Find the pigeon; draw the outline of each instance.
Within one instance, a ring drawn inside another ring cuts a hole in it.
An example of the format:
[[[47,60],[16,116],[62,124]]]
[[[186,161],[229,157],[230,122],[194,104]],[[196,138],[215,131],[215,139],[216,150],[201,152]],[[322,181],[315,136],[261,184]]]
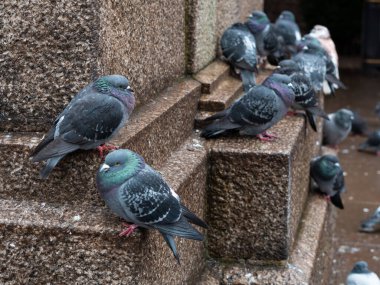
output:
[[[238,131],[240,135],[256,136],[261,140],[271,140],[275,137],[265,131],[283,118],[286,114],[288,109],[294,102],[295,95],[292,89],[291,79],[288,76],[280,74],[271,74],[262,84],[252,88],[239,99],[233,103],[230,107],[225,110],[215,114],[204,121],[212,123],[202,130],[201,137],[210,138],[232,131]]]
[[[377,155],[378,156],[380,156],[380,130],[378,130],[368,135],[368,136],[367,140],[363,143],[359,145],[358,150],[359,151],[373,153]]]
[[[323,125],[323,145],[327,145],[335,147],[347,137],[351,130],[352,125],[352,121],[354,118],[353,111],[343,108],[338,110],[337,112],[328,114],[329,120],[324,120]]]
[[[277,33],[280,43],[283,43],[289,53],[292,54],[296,53],[297,49],[297,44],[301,39],[301,35],[299,27],[295,20],[294,14],[290,11],[284,10],[277,19],[275,23],[276,35]]]
[[[337,157],[333,155],[325,155],[314,158],[311,162],[310,167],[310,174],[312,178],[318,186],[318,190],[327,197],[331,201],[333,205],[341,209],[345,209],[344,208],[340,195],[345,189],[343,171],[340,165]]]
[[[254,72],[257,71],[256,46],[255,39],[253,35],[245,24],[239,23],[235,23],[224,31],[220,41],[222,53],[225,59],[235,68],[236,72],[240,74],[243,84],[244,91],[247,92],[251,88],[256,85],[255,75]]]
[[[368,269],[368,265],[367,262],[363,261],[358,261],[360,262],[356,262],[352,270],[347,277],[346,284],[347,285],[380,285],[380,280],[376,273],[373,272]]]
[[[280,49],[274,25],[270,23],[269,19],[265,13],[261,11],[255,11],[247,18],[246,25],[254,36],[256,44],[257,52],[261,57],[265,57],[269,55],[273,56],[276,58],[280,58]]]
[[[314,115],[319,116],[325,119],[329,119],[328,118],[327,114],[318,106],[318,102],[316,94],[310,81],[302,72],[300,68],[296,62],[292,60],[284,60],[279,63],[279,67],[274,71],[275,73],[286,74],[291,78],[294,92],[295,94],[295,100],[292,106],[293,109],[300,110],[304,110],[307,118],[313,130],[317,132],[317,128],[315,120]]]
[[[334,76],[335,67],[330,57],[317,39],[312,37],[306,34],[302,39],[298,45],[299,53],[296,54],[292,59],[296,61],[304,72],[306,76],[310,78],[316,91],[322,90],[323,86],[323,82],[326,80],[330,89],[331,93],[334,94],[335,90],[334,84],[343,89],[347,89],[347,87],[338,79]]]
[[[178,195],[173,191],[160,174],[147,164],[141,156],[131,150],[125,149],[119,149],[110,153],[105,157],[105,161],[100,167],[97,174],[96,182],[100,195],[105,201],[108,207],[117,215],[131,224],[118,235],[123,236],[128,236],[138,227],[149,229],[155,229],[159,231],[170,248],[179,264],[180,261],[173,236],[177,236],[189,239],[202,241],[204,236],[188,223],[189,222],[207,229],[207,224],[199,218],[181,203]]]
[[[368,135],[368,125],[366,120],[360,116],[358,112],[353,111],[354,120],[353,118],[351,132],[354,135]]]
[[[40,173],[41,178],[46,178],[61,159],[66,155],[79,149],[87,150],[96,148],[104,144],[117,134],[118,131],[125,125],[135,106],[135,99],[127,78],[121,75],[109,75],[104,76],[89,84],[79,92],[57,118],[56,118],[52,127],[43,139],[34,150],[31,155],[33,162],[37,162],[47,160],[46,164]]]
[[[360,230],[360,231],[365,232],[373,232],[379,229],[380,229],[380,205],[375,211],[373,215],[369,218],[361,223]]]
[[[331,38],[330,33],[327,27],[320,25],[315,25],[313,29],[310,31],[309,35],[312,37],[317,38],[320,43],[331,59],[331,60],[334,65],[334,71],[333,73],[336,78],[339,79],[339,70],[338,55],[333,41]],[[331,90],[328,85],[326,81],[325,80],[323,87],[323,93],[326,94],[331,94]],[[336,85],[335,88],[337,87]]]
[[[380,119],[380,102],[378,102],[375,107],[375,113]]]

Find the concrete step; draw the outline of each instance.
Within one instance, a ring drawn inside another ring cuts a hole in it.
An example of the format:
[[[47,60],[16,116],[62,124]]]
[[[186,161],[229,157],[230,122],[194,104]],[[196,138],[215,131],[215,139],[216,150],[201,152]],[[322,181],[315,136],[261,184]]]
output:
[[[334,213],[335,209],[325,201],[318,195],[311,194],[308,199],[304,213],[301,220],[296,242],[289,258],[288,262],[282,264],[260,264],[241,261],[234,264],[211,263],[199,283],[201,285],[233,284],[248,285],[254,284],[267,285],[297,285],[301,284],[320,285],[327,285],[329,280],[329,271],[332,261],[332,229],[334,222]]]
[[[29,200],[19,201],[10,197],[0,200],[0,284],[156,284],[195,284],[204,266],[204,243],[176,238],[178,248],[183,266],[179,266],[160,234],[154,231],[140,230],[128,238],[121,238],[116,235],[121,229],[120,220],[105,207],[96,190],[91,187],[92,194],[97,201],[91,204],[86,203],[69,205]],[[158,169],[172,187],[180,196],[183,203],[200,217],[204,218],[206,202],[205,195],[207,167],[207,152],[195,135],[191,135],[177,150],[173,152],[165,163]]]
[[[221,80],[218,86],[209,94],[203,94],[200,99],[198,109],[199,107],[200,112],[198,112],[195,118],[195,128],[203,128],[205,125],[204,120],[216,112],[224,110],[243,94],[243,89],[241,80],[229,75],[225,77]],[[264,79],[273,72],[270,70],[264,70],[259,73],[256,78],[257,84],[261,84]],[[208,69],[204,69],[203,76],[207,76]],[[205,87],[204,83],[200,82],[202,85],[202,91]],[[214,74],[210,71],[210,77]]]
[[[232,77],[228,77],[223,80],[215,90],[210,94],[204,94],[200,97],[198,108],[202,111],[214,111],[214,112],[223,110],[239,97],[242,95],[243,91],[241,80]]]
[[[58,204],[89,205],[87,206],[100,205],[95,190],[95,174],[102,160],[95,151],[79,151],[69,155],[63,159],[53,171],[47,180],[41,180],[38,175],[41,164],[32,164],[28,158],[31,150],[40,140],[42,134],[32,133],[3,133],[0,137],[0,153],[7,158],[0,163],[0,195],[3,199],[26,200]],[[161,93],[158,98],[141,107],[134,112],[128,124],[111,143],[116,145],[134,150],[143,156],[148,163],[156,167],[160,167],[177,147],[192,133],[194,119],[200,94],[200,84],[192,79],[185,79]]]
[[[205,94],[211,94],[219,85],[221,81],[227,77],[230,71],[230,69],[229,65],[221,60],[216,60],[210,64],[206,67],[193,76],[193,78],[202,84],[202,93]]]
[[[270,262],[281,262],[288,259],[292,249],[304,207],[309,187],[309,163],[312,157],[318,152],[320,147],[321,135],[314,132],[309,128],[305,129],[305,122],[303,118],[297,117],[287,117],[269,130],[279,136],[274,142],[262,142],[255,138],[239,137],[225,137],[207,141],[207,146],[210,153],[210,166],[208,200],[208,219],[210,226],[208,233],[208,245],[210,256],[214,258],[229,261],[243,259],[251,261]]]

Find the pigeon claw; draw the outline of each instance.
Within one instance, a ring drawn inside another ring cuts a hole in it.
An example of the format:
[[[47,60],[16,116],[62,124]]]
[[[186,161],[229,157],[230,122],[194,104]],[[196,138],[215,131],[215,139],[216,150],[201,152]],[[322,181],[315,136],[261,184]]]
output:
[[[119,233],[119,237],[125,236],[128,237],[131,235],[138,226],[138,225],[135,224],[131,224],[123,223],[123,225],[125,228]]]
[[[262,141],[272,141],[278,137],[274,134],[271,134],[265,131],[262,133],[257,135],[258,138]]]
[[[96,148],[99,151],[99,155],[102,159],[104,156],[104,152],[109,152],[110,150],[114,150],[119,149],[119,147],[111,144],[105,144],[101,145]]]

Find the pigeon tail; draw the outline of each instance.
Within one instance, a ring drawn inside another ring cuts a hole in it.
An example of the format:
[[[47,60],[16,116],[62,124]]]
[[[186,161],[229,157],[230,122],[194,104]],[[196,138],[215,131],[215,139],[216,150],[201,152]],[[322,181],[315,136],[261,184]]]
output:
[[[162,235],[167,244],[171,250],[179,265],[181,265],[179,255],[177,251],[175,242],[173,237],[172,236],[161,232]]]
[[[313,107],[308,107],[307,110],[314,115],[321,117],[327,120],[330,120],[328,116],[325,112],[325,111],[320,108],[321,107],[315,106]]]
[[[344,209],[344,206],[340,196],[340,193],[339,193],[335,194],[336,195],[330,197],[331,201],[333,205],[340,209]]]
[[[186,207],[185,206],[181,204],[182,212],[183,210],[183,215],[189,222],[204,228],[208,228],[208,226],[204,221],[199,218]]]
[[[306,111],[306,116],[309,123],[312,129],[316,132],[317,132],[317,128],[315,118],[313,114],[313,113],[308,110],[304,110]]]
[[[329,83],[336,84],[339,88],[346,89],[347,89],[347,86],[334,75],[332,74],[326,74],[326,79]]]
[[[61,159],[64,156],[60,156],[56,157],[48,159],[46,165],[42,168],[40,172],[40,176],[42,179],[46,179],[53,169]]]
[[[155,223],[154,228],[158,229],[162,234],[167,234],[173,236],[177,236],[189,239],[197,240],[202,241],[203,239],[203,235],[193,227],[192,227],[184,216],[180,216],[182,217],[176,222],[171,224],[156,224]]]
[[[223,119],[219,121],[217,121],[205,127],[202,131],[200,135],[205,138],[212,138],[224,133],[225,132],[228,130],[231,130],[236,129],[240,127],[240,125],[229,122],[228,119],[223,120]]]
[[[243,83],[244,94],[245,93],[247,93],[250,89],[256,85],[255,75],[253,71],[242,69],[240,73],[241,75],[241,79]]]

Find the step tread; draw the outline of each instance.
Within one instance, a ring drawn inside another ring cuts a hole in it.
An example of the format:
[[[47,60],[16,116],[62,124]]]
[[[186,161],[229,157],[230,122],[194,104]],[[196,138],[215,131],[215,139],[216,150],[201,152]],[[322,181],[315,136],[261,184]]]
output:
[[[12,224],[20,226],[51,228],[64,228],[72,231],[79,232],[103,234],[115,233],[121,229],[120,224],[120,219],[113,215],[106,206],[72,205],[59,205],[50,203],[31,201],[21,201],[6,199],[0,199],[0,224]],[[171,187],[181,196],[181,189],[189,178],[196,172],[200,164],[205,163],[207,155],[206,150],[203,145],[203,141],[198,139],[196,134],[194,133],[175,151],[171,155],[158,171],[160,172]]]
[[[198,81],[202,84],[202,93],[205,94],[209,94],[213,92],[215,88],[219,85],[220,81],[226,77],[229,73],[230,68],[228,64],[222,61],[217,59],[206,67],[194,75],[194,79]]]

